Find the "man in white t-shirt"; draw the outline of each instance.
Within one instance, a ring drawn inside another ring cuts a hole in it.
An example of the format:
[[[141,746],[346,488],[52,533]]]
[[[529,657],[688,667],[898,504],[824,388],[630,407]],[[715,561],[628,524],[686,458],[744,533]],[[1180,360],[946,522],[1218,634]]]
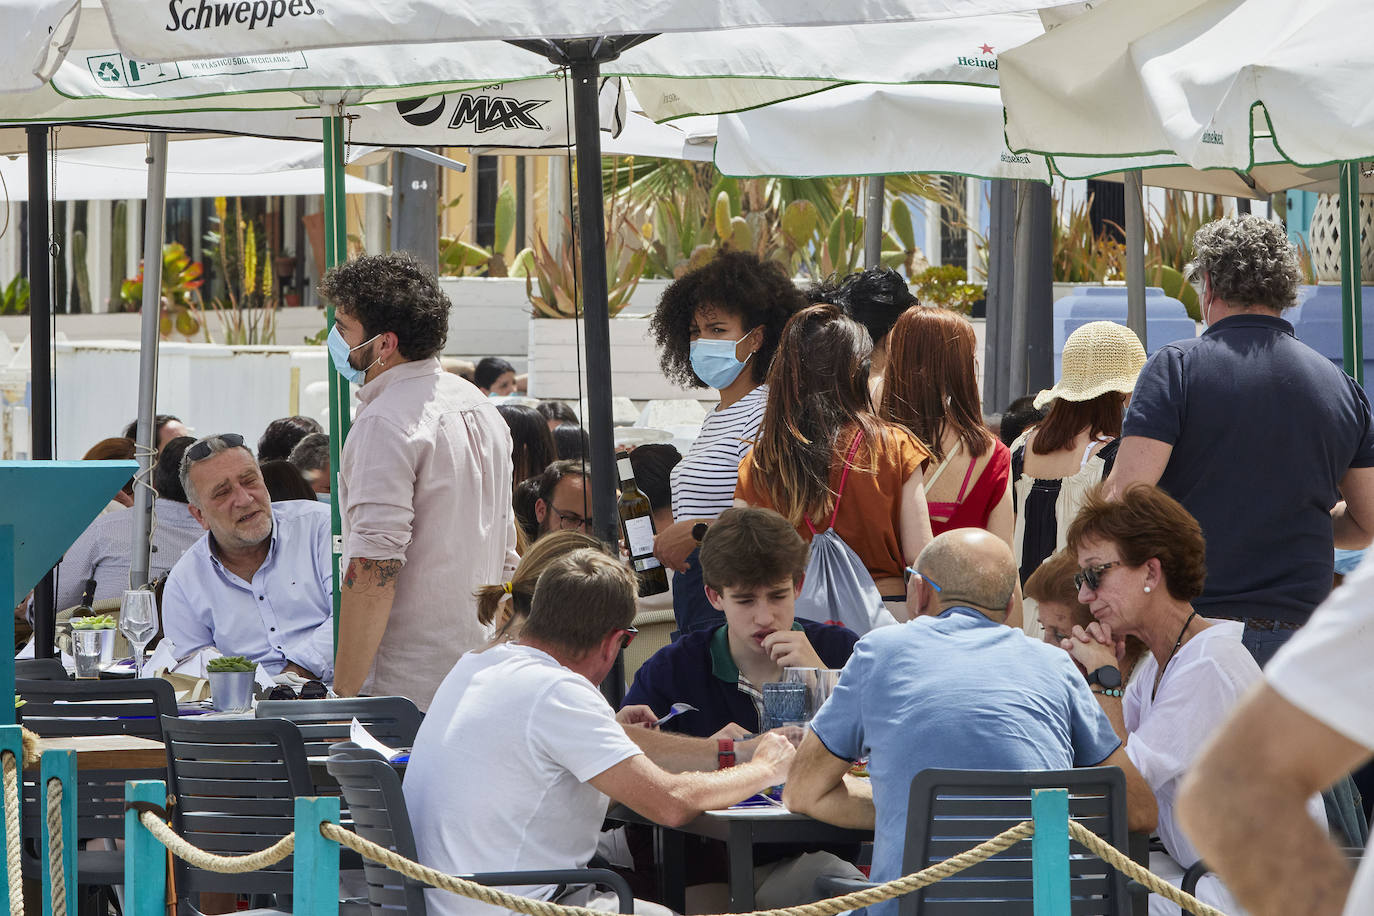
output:
[[[680,825],[706,809],[725,807],[784,780],[795,752],[786,738],[776,734],[763,736],[749,762],[712,772],[669,772],[656,765],[629,739],[597,687],[633,634],[637,581],[626,565],[595,549],[580,549],[555,562],[541,576],[519,641],[462,656],[438,689],[415,743],[403,785],[421,862],[445,872],[456,873],[585,867],[594,853],[609,797],[664,825]],[[427,904],[437,916],[486,916],[489,906],[442,891],[427,891]],[[520,895],[614,909],[614,903],[574,887],[571,897],[552,885],[513,888]],[[656,743],[675,740],[695,744],[695,739],[658,735]],[[637,901],[637,912],[664,911]]]
[[[1374,618],[1369,605],[1374,593],[1374,564],[1367,560],[1314,612],[1308,624],[1281,649],[1264,671],[1265,683],[1247,696],[1190,774],[1180,797],[1181,821],[1210,866],[1220,874],[1238,901],[1254,915],[1303,913],[1309,916],[1374,914],[1374,867],[1368,857],[1354,874],[1342,853],[1305,812],[1305,801],[1369,759],[1374,748]]]

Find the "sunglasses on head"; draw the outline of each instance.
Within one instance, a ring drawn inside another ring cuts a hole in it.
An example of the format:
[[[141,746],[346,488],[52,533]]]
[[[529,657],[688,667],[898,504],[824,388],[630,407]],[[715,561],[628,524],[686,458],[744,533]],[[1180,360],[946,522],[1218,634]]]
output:
[[[235,448],[244,446],[244,437],[236,433],[227,433],[207,437],[189,447],[186,452],[186,458],[191,464],[209,457],[212,452],[213,444],[218,441],[228,448]]]
[[[618,630],[622,633],[620,649],[623,651],[633,642],[638,633],[638,629],[632,626]]]
[[[1073,581],[1077,589],[1082,589],[1085,583],[1090,590],[1096,591],[1099,587],[1103,573],[1112,568],[1121,565],[1121,561],[1113,561],[1084,568],[1074,575]]]

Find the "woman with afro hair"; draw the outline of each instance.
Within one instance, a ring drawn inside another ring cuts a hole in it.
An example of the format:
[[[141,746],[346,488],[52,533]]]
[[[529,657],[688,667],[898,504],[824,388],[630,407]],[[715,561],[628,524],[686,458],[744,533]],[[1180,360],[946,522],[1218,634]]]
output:
[[[722,624],[724,616],[707,601],[697,558],[698,535],[732,504],[740,462],[749,454],[762,420],[767,399],[766,377],[787,319],[808,304],[781,266],[742,251],[724,250],[707,263],[675,280],[663,293],[650,325],[665,377],[686,387],[715,389],[720,397],[686,456],[673,469],[671,476],[673,524],[656,534],[655,554],[664,565],[677,573],[673,580],[675,618],[680,633]]]

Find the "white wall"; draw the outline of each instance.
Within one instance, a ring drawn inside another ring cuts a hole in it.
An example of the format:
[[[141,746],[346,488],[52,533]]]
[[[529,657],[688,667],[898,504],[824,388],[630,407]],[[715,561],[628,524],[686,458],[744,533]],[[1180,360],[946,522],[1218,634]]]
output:
[[[312,383],[327,384],[325,348],[247,347],[230,348],[217,345],[165,343],[161,346],[156,411],[178,416],[199,434],[238,432],[254,443],[271,420],[299,411],[324,421],[325,398],[306,390]],[[119,435],[136,414],[139,365],[139,345],[120,341],[70,341],[57,344],[55,418],[58,459],[78,460],[91,445],[102,438]],[[300,404],[290,401],[292,368],[300,369]]]

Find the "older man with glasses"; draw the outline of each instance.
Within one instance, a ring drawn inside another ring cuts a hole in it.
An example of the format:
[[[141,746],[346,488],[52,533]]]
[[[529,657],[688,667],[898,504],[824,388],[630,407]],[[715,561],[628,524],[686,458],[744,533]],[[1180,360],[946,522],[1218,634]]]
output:
[[[173,566],[164,591],[163,629],[179,657],[211,645],[226,655],[244,655],[274,675],[286,673],[329,681],[333,674],[332,581],[329,510],[321,504],[304,501],[272,503],[255,458],[239,434],[227,433],[205,437],[187,447],[180,464],[180,478],[192,515],[207,532]]]

